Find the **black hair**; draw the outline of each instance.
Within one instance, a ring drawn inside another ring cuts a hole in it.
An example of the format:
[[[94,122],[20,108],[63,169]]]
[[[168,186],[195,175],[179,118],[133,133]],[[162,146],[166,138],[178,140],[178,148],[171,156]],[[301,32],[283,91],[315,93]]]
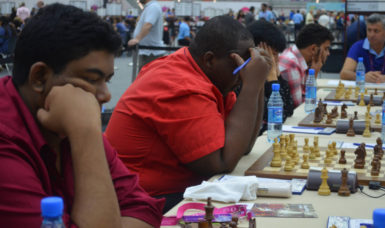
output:
[[[249,30],[253,37],[255,45],[257,45],[262,42],[264,42],[270,46],[273,49],[279,52],[283,52],[286,47],[286,40],[284,35],[279,28],[272,23],[264,20],[259,20],[253,22],[247,26],[248,31]]]
[[[121,42],[120,36],[114,30],[111,25],[104,21],[93,12],[85,12],[78,8],[72,6],[56,3],[51,5],[46,6],[38,11],[38,13],[27,22],[17,41],[15,51],[13,73],[13,81],[15,85],[21,85],[25,83],[28,77],[31,66],[35,63],[41,61],[45,63],[57,74],[63,71],[68,63],[83,57],[93,51],[103,50],[115,55],[120,48]]]
[[[252,40],[252,36],[246,28],[240,23],[236,20],[229,16],[216,16],[206,22],[196,35],[195,39],[191,43],[189,48],[191,53],[196,56],[201,56],[208,51],[212,51],[217,57],[222,57],[229,54],[233,50],[237,48],[239,41],[246,40]]]
[[[312,23],[305,26],[299,33],[296,40],[296,46],[300,49],[305,48],[315,43],[318,47],[319,46],[326,41],[328,41],[333,42],[334,38],[332,34],[328,29],[321,25]]]
[[[186,16],[182,19],[187,22],[190,21],[191,21],[191,20],[190,16]]]

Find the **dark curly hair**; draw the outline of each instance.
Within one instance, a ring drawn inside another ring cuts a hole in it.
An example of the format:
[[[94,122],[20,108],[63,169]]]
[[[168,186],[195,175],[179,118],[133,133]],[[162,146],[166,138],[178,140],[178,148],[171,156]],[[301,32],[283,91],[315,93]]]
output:
[[[280,31],[278,27],[271,23],[264,20],[259,20],[253,22],[247,26],[248,31],[249,30],[253,37],[255,45],[257,45],[262,42],[264,42],[268,45],[273,49],[279,52],[283,52],[286,47],[286,40],[284,34]]]
[[[307,47],[315,43],[318,47],[319,46],[327,40],[331,42],[335,39],[334,38],[331,32],[326,28],[318,24],[316,24],[312,23],[307,25],[303,28],[302,28],[297,37],[296,42],[296,46],[300,49],[306,48]]]

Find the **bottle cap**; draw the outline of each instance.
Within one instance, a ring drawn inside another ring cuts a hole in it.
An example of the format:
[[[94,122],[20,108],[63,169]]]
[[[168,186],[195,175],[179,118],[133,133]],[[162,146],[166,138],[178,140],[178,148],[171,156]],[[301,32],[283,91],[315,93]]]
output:
[[[375,228],[385,228],[385,208],[381,208],[379,209],[375,209],[373,212],[373,224]]]
[[[359,62],[363,62],[363,57],[359,57],[358,60]]]
[[[63,209],[64,205],[63,201],[61,197],[46,197],[41,200],[41,206],[42,216],[45,217],[57,217],[62,216]]]
[[[280,84],[276,83],[272,84],[272,90],[275,91],[279,91],[280,87]]]
[[[309,75],[315,75],[315,70],[313,69],[309,69]]]

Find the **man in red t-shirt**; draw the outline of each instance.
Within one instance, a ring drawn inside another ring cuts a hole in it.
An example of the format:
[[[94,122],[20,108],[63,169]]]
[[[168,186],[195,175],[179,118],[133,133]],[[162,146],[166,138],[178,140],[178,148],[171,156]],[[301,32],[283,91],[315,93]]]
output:
[[[153,196],[166,198],[165,212],[181,199],[186,187],[200,183],[204,179],[218,173],[232,172],[240,158],[252,148],[260,128],[264,101],[264,83],[271,66],[271,57],[264,51],[255,48],[252,36],[239,22],[227,16],[218,16],[206,22],[188,48],[182,48],[168,56],[160,58],[143,67],[136,80],[125,92],[115,108],[106,131],[106,135],[111,144],[118,152],[120,157],[128,168],[139,174],[141,186]],[[234,75],[233,71],[251,56],[251,61],[239,72]],[[243,86],[237,100],[232,90],[242,82]]]
[[[116,152],[102,136],[100,115],[101,105],[109,100],[111,96],[106,85],[114,73],[114,54],[119,50],[121,43],[119,36],[110,25],[95,14],[83,11],[75,7],[58,4],[54,4],[43,8],[29,21],[21,33],[15,51],[13,77],[8,76],[0,79],[0,227],[40,227],[42,222],[40,204],[41,198],[54,195],[62,197],[64,202],[63,220],[66,227],[160,227],[163,201],[152,198],[139,186],[136,174],[131,174],[117,156]]]

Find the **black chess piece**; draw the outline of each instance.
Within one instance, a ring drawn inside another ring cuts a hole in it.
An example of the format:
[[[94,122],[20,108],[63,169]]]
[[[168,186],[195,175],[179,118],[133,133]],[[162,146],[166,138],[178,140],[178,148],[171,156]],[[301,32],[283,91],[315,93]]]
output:
[[[345,156],[345,151],[343,148],[340,152],[340,158],[338,163],[341,164],[346,164],[347,162]]]
[[[318,107],[315,109],[313,122],[316,123],[320,123],[322,121],[323,117],[322,111],[321,111],[320,107]]]
[[[341,113],[340,118],[343,119],[347,118],[347,113],[346,108],[347,108],[346,104],[343,104],[341,107]]]
[[[353,126],[354,119],[353,121],[352,117],[349,121],[349,128],[346,135],[351,137],[355,136],[355,132]]]
[[[354,113],[354,120],[358,120],[358,112],[356,110]]]

